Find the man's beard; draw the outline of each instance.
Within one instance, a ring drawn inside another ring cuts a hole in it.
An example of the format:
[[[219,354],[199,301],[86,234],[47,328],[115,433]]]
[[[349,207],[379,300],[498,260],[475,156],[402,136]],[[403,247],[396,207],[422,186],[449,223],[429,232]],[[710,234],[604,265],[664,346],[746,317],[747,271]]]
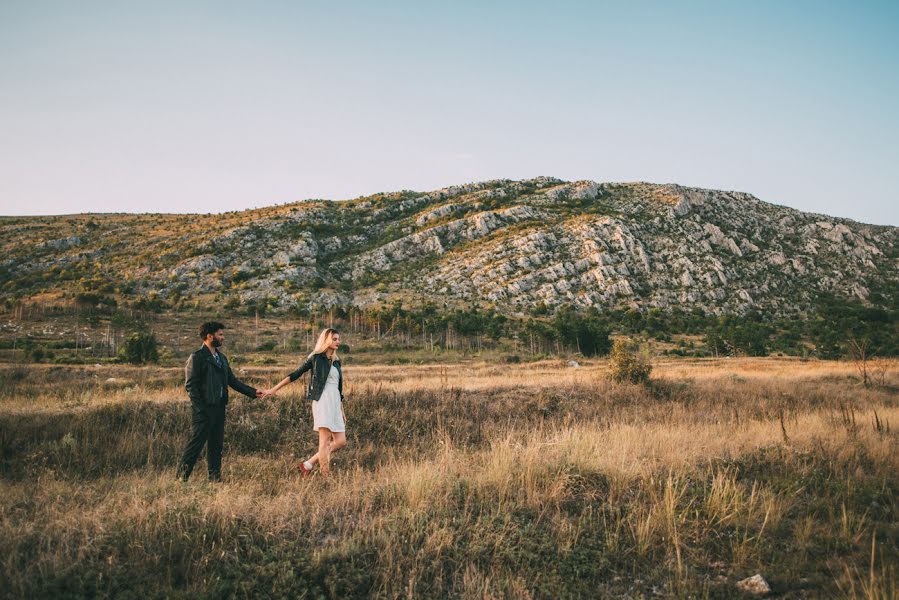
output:
[[[212,344],[214,348],[218,348],[222,346],[222,341],[219,340],[214,338],[212,341]]]

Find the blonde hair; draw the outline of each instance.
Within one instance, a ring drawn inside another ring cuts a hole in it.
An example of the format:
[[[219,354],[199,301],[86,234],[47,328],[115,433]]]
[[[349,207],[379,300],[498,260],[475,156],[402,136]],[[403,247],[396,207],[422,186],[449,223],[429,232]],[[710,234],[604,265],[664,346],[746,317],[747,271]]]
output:
[[[331,345],[333,337],[339,333],[336,329],[330,328],[325,328],[320,334],[313,350],[309,356],[310,358],[315,355],[324,352]],[[339,360],[336,348],[333,357],[333,361]]]

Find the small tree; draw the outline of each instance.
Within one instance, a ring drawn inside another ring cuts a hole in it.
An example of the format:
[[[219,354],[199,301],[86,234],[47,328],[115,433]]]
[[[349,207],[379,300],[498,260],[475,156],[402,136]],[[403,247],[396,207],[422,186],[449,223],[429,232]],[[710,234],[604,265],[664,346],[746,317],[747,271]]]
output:
[[[610,356],[610,378],[617,382],[628,382],[636,384],[645,384],[649,382],[652,368],[648,361],[633,352],[626,341],[622,339],[616,339],[613,344]]]
[[[850,359],[861,377],[864,387],[870,387],[870,378],[868,364],[871,358],[870,340],[867,338],[858,339],[852,334],[847,343]]]
[[[159,357],[156,338],[151,332],[135,332],[126,340],[119,353],[120,358],[124,361],[133,364],[142,364],[146,362],[157,362]]]

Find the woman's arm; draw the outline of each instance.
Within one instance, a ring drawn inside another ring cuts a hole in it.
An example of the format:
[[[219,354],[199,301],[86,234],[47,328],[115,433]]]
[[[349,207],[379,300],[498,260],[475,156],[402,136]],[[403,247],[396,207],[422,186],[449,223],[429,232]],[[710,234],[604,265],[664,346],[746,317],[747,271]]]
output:
[[[278,390],[292,382],[290,375],[281,380],[278,384],[272,388],[267,390],[261,390],[263,393],[263,398],[274,395]]]
[[[311,356],[306,359],[300,367],[299,367],[288,376],[290,381],[294,381],[300,377],[304,373],[312,368],[315,356]]]
[[[297,369],[291,373],[277,384],[275,387],[267,390],[263,390],[264,396],[270,396],[275,394],[278,390],[299,378],[305,372],[312,368],[314,357],[310,357]]]

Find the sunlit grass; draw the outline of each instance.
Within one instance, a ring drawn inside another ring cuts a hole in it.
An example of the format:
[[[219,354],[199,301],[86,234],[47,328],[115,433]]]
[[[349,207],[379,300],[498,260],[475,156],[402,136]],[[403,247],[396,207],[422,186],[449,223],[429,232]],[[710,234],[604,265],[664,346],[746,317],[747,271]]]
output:
[[[867,389],[858,384],[845,364],[745,360],[658,364],[653,387],[615,385],[603,376],[603,362],[591,363],[546,385],[559,363],[510,367],[505,378],[495,365],[481,364],[443,380],[439,365],[432,379],[402,378],[403,368],[348,368],[349,447],[337,454],[334,477],[301,479],[295,465],[316,447],[299,386],[271,403],[236,399],[228,409],[224,484],[204,483],[202,459],[192,482],[175,482],[174,467],[187,433],[190,415],[174,369],[121,367],[86,368],[0,367],[5,384],[0,391],[0,576],[9,596],[122,595],[128,592],[157,595],[245,596],[271,594],[289,597],[555,597],[643,595],[734,597],[734,582],[761,571],[780,594],[799,589],[813,596],[894,597],[896,588],[896,539],[899,406],[893,370],[884,386]],[[280,370],[251,368],[244,378],[262,384]]]

